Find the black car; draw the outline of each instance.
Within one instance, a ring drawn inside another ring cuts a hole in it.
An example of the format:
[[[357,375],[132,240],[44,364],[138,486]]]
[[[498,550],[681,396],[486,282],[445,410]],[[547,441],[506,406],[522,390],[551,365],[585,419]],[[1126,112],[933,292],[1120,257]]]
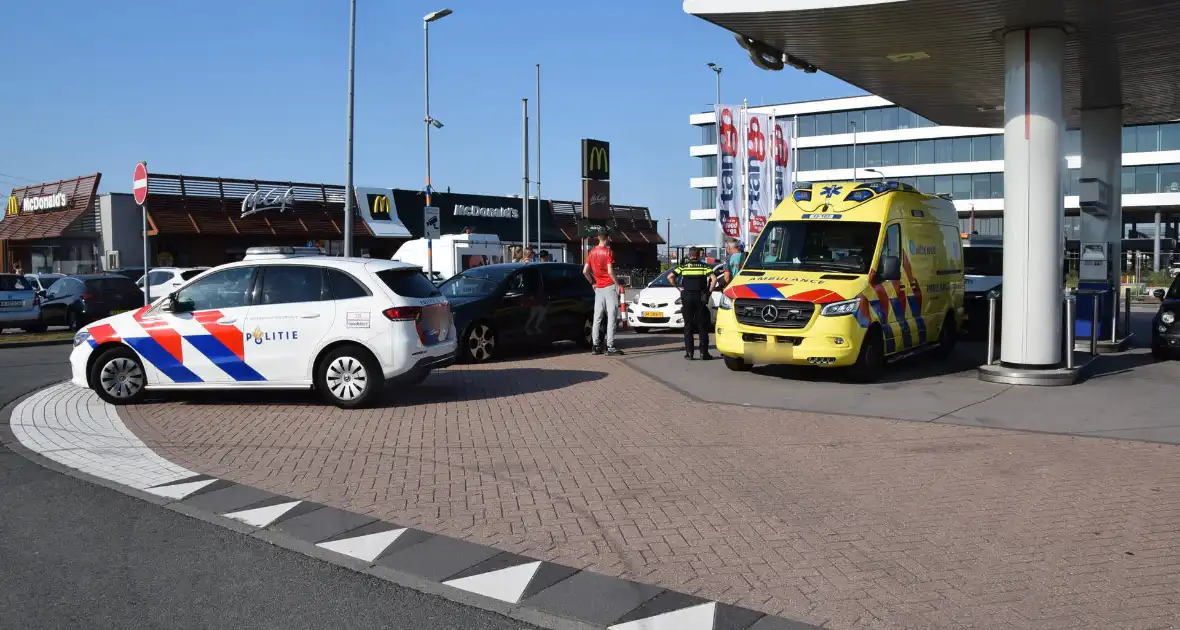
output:
[[[120,275],[127,277],[133,280],[137,280],[144,275],[144,268],[140,267],[127,267],[123,268],[111,269],[108,273]]]
[[[41,308],[41,320],[43,325],[66,325],[72,330],[77,330],[89,323],[115,314],[143,306],[144,296],[133,280],[122,275],[111,274],[72,275],[58,280],[43,294]]]
[[[1180,350],[1180,322],[1176,322],[1180,314],[1180,276],[1177,276],[1167,290],[1157,288],[1154,292],[1154,296],[1161,301],[1160,308],[1152,320],[1152,353],[1155,358],[1162,360],[1166,360],[1176,355]]]
[[[490,360],[501,350],[514,347],[536,347],[567,339],[589,348],[594,292],[578,265],[561,263],[515,263],[483,266],[469,269],[449,279],[440,286],[440,290],[451,303],[461,352],[467,361],[480,362]]]

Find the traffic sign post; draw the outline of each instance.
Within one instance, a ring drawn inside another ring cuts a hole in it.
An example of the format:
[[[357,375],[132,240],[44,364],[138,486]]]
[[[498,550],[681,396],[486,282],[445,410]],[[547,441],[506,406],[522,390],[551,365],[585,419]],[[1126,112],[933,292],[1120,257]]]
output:
[[[149,294],[150,288],[148,277],[150,270],[150,256],[148,236],[148,220],[146,203],[148,192],[148,176],[146,161],[138,163],[135,167],[133,178],[133,193],[135,202],[140,206],[142,218],[143,258],[144,275],[143,280],[144,301],[145,307],[151,303],[151,298]]]

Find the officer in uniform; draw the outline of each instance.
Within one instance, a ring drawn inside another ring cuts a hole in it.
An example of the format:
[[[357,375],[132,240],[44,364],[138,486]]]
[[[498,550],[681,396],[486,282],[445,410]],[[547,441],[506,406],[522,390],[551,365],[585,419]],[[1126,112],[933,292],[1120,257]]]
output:
[[[684,341],[687,360],[694,360],[694,333],[699,336],[702,361],[715,358],[709,354],[709,338],[710,316],[708,310],[708,297],[712,290],[715,279],[710,266],[700,260],[701,254],[700,248],[689,248],[687,260],[668,272],[667,277],[672,284],[679,287],[681,294],[682,310],[684,321]]]

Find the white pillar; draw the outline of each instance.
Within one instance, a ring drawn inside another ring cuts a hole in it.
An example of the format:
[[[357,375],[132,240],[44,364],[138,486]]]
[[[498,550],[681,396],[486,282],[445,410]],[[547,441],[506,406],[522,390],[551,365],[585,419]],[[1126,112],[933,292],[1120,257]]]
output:
[[[1063,103],[1065,33],[1058,28],[1042,27],[1008,32],[1004,37],[1005,57],[1005,140],[1004,261],[1001,362],[1012,367],[1049,368],[1061,360],[1063,342],[1061,321],[1063,277],[1064,203],[1062,185],[1064,120]]]
[[[1122,152],[1122,115],[1121,106],[1099,109],[1081,110],[1081,177],[1086,178],[1097,178],[1110,185],[1110,208],[1107,217],[1101,217],[1081,211],[1081,242],[1111,242],[1111,255],[1114,262],[1110,282],[1117,287],[1122,266],[1121,242],[1122,236],[1121,182]]]

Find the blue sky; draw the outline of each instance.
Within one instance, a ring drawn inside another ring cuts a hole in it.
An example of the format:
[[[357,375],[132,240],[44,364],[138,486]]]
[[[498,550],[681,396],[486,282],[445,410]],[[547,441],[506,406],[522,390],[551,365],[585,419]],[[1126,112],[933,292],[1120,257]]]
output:
[[[521,97],[535,98],[535,63],[542,63],[543,189],[546,198],[578,199],[580,195],[579,138],[595,137],[612,143],[612,200],[650,207],[657,218],[672,217],[674,242],[710,240],[711,226],[687,220],[688,210],[699,206],[699,194],[686,185],[700,170],[686,148],[700,140],[687,115],[707,108],[714,98],[714,77],[704,65],[711,60],[723,66],[723,100],[756,104],[846,96],[859,90],[825,75],[762,71],[753,66],[729,33],[684,13],[676,0],[571,2],[547,0],[358,0],[355,183],[414,189],[423,186],[422,15],[447,6],[456,12],[431,27],[431,110],[446,126],[432,136],[435,189],[488,194],[515,194],[521,190]],[[205,0],[198,2],[44,0],[6,3],[0,50],[0,73],[7,88],[0,106],[0,194],[15,186],[102,171],[104,190],[129,191],[133,163],[146,158],[155,172],[344,184],[348,1],[344,0]]]

